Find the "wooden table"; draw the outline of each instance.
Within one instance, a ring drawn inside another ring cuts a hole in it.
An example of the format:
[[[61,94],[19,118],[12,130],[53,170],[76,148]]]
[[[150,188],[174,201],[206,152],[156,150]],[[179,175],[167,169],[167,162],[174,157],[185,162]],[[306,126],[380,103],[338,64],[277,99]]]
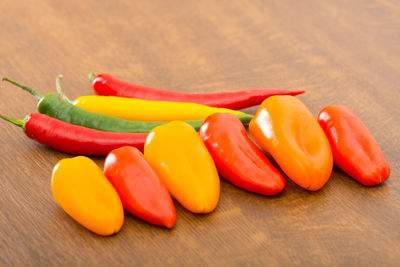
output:
[[[72,98],[93,93],[87,76],[89,72],[105,72],[134,83],[160,88],[189,92],[212,92],[264,87],[304,89],[308,92],[300,97],[315,116],[326,105],[339,103],[347,105],[366,123],[381,146],[392,168],[392,175],[385,184],[372,188],[363,187],[335,167],[330,180],[319,192],[307,192],[289,180],[286,190],[276,198],[247,193],[222,180],[220,201],[215,213],[200,216],[189,213],[176,203],[178,222],[172,231],[149,225],[127,214],[124,226],[119,234],[107,238],[96,236],[68,217],[54,201],[50,188],[51,169],[56,162],[71,155],[58,152],[38,144],[26,137],[20,129],[4,121],[0,121],[0,177],[0,265],[28,265],[37,266],[78,265],[82,266],[107,265],[250,265],[383,266],[398,265],[400,260],[400,184],[399,180],[400,128],[400,6],[397,0],[312,1],[281,0],[253,1],[56,1],[52,0],[24,1],[1,0],[0,74],[34,87],[42,93],[55,92],[55,76],[62,72],[65,92]],[[19,118],[35,111],[36,99],[8,83],[1,83],[0,97],[1,101],[0,113]],[[101,167],[105,158],[99,157],[94,159]],[[255,107],[245,110],[251,113],[257,111]]]

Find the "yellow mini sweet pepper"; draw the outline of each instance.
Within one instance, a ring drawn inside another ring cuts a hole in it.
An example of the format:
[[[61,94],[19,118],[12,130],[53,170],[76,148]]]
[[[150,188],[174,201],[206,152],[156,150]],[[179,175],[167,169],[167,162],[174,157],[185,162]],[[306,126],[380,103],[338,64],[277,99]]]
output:
[[[311,113],[301,101],[292,96],[272,96],[264,101],[260,106],[256,114],[248,126],[252,137],[263,149],[270,153],[287,176],[300,186],[308,190],[314,191],[320,189],[328,180],[331,174],[333,163],[333,158],[329,142],[323,131]]]
[[[81,156],[65,159],[63,159],[56,164],[53,170],[51,184],[52,193],[56,201],[66,213],[79,223],[88,229],[100,235],[107,236],[118,232],[123,225],[124,217],[123,209],[121,201],[117,193],[111,184],[103,174],[100,168],[91,159]]]
[[[153,129],[147,137],[144,149],[144,154],[146,159],[157,173],[169,191],[180,204],[193,213],[207,213],[213,211],[217,205],[219,199],[220,187],[220,183],[218,174],[212,158],[204,144],[193,127],[184,122],[178,121],[174,121],[165,125],[159,126]]]
[[[154,101],[121,97],[107,96],[94,96],[82,96],[77,98],[73,103],[74,105],[82,108],[90,112],[103,114],[123,119],[137,121],[162,121],[185,120],[202,120],[214,113],[230,113],[235,115],[246,114],[242,112],[223,108],[217,108],[193,103],[158,101]]]

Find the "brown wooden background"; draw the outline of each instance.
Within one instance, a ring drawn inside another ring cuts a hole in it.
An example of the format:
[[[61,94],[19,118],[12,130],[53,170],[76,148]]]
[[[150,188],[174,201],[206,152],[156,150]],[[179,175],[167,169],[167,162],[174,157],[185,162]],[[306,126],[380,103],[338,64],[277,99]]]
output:
[[[211,215],[195,216],[176,204],[178,219],[176,227],[171,231],[152,226],[127,214],[122,231],[113,237],[105,238],[94,235],[70,219],[53,200],[50,188],[51,167],[59,160],[70,156],[39,145],[26,137],[21,130],[0,120],[0,265],[52,266],[57,265],[211,265],[291,265],[366,266],[398,265],[400,260],[400,184],[399,180],[400,128],[400,4],[397,0],[311,1],[284,0],[253,1],[128,1],[60,1],[50,0],[24,1],[2,0],[0,4],[0,76],[8,76],[33,87],[43,93],[54,91],[56,74],[64,74],[63,88],[70,97],[93,94],[87,77],[88,72],[107,72],[134,83],[167,89],[191,92],[211,92],[263,87],[276,87],[308,90],[301,98],[315,115],[326,105],[339,103],[347,105],[364,120],[380,144],[392,168],[392,175],[384,185],[373,188],[364,188],[335,167],[329,183],[319,192],[309,193],[289,181],[284,193],[276,197],[263,197],[240,190],[222,181],[220,204]],[[15,117],[22,117],[35,110],[36,100],[28,94],[6,83],[0,83],[0,113]],[[102,166],[103,157],[95,160]],[[250,108],[248,112],[254,113],[257,108]]]

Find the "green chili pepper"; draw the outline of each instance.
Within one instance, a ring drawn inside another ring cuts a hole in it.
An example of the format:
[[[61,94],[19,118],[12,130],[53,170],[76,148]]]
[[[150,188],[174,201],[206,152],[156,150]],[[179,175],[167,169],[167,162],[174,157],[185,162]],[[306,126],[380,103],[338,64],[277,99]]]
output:
[[[8,78],[4,77],[3,80],[11,83],[27,91],[33,95],[39,100],[37,108],[39,112],[60,120],[69,123],[103,131],[118,132],[141,133],[146,133],[151,131],[154,127],[168,123],[166,122],[153,122],[133,121],[121,119],[101,114],[89,112],[79,107],[72,105],[69,101],[62,101],[56,93],[50,93],[43,96],[31,88],[20,84]],[[253,116],[248,114],[238,114],[237,117],[244,123],[249,123]],[[192,120],[186,122],[193,126],[198,131],[203,121],[204,120]],[[61,96],[66,100],[68,99],[63,95]],[[63,76],[58,76],[59,80]]]

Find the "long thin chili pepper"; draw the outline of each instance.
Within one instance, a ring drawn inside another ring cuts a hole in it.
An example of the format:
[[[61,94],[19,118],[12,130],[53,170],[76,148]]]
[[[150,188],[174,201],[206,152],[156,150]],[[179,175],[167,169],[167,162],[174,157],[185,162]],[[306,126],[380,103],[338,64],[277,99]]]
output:
[[[141,133],[146,133],[151,131],[154,127],[165,124],[167,122],[154,122],[132,121],[117,118],[101,114],[96,114],[85,110],[79,107],[77,107],[66,101],[61,101],[58,95],[51,93],[43,96],[31,88],[20,84],[8,78],[3,78],[3,80],[11,83],[29,92],[36,97],[39,101],[37,108],[40,113],[45,114],[49,116],[63,121],[69,123],[103,131],[118,132]],[[254,116],[247,114],[237,114],[236,116],[244,123],[248,123],[252,118]],[[203,121],[204,120],[195,120],[191,121],[185,121],[197,130],[199,129]],[[57,79],[61,79],[61,74]]]
[[[108,115],[113,117],[130,120],[139,121],[161,121],[165,122],[177,120],[203,120],[210,115],[218,113],[227,113],[236,115],[245,113],[240,111],[229,109],[212,107],[195,103],[182,102],[160,101],[138,99],[123,97],[109,96],[89,95],[87,96],[81,96],[72,101],[75,106],[80,107],[90,112]]]
[[[137,121],[155,121],[166,122],[178,120],[205,120],[209,115],[217,113],[228,113],[236,115],[245,114],[245,113],[236,110],[221,108],[217,108],[194,103],[181,102],[159,101],[148,100],[127,98],[128,97],[103,96],[93,95],[77,97],[73,102],[65,95],[61,87],[61,82],[60,78],[57,78],[56,85],[58,93],[63,99],[65,101],[91,112],[128,120]]]
[[[32,113],[24,119],[18,119],[10,118],[0,114],[1,118],[23,128],[26,135],[30,138],[42,144],[62,152],[80,155],[106,155],[114,149],[127,145],[136,147],[142,151],[147,135],[143,133],[128,133],[108,132],[100,131],[71,124],[61,121],[40,113]]]
[[[120,80],[109,74],[100,74],[96,75],[92,73],[88,75],[92,82],[92,86],[97,95],[127,97],[140,99],[164,101],[187,102],[196,103],[220,108],[241,109],[261,104],[266,98],[275,95],[298,95],[306,92],[302,90],[293,91],[282,89],[271,89],[269,88],[230,92],[206,93],[186,93],[157,89],[133,84]]]

